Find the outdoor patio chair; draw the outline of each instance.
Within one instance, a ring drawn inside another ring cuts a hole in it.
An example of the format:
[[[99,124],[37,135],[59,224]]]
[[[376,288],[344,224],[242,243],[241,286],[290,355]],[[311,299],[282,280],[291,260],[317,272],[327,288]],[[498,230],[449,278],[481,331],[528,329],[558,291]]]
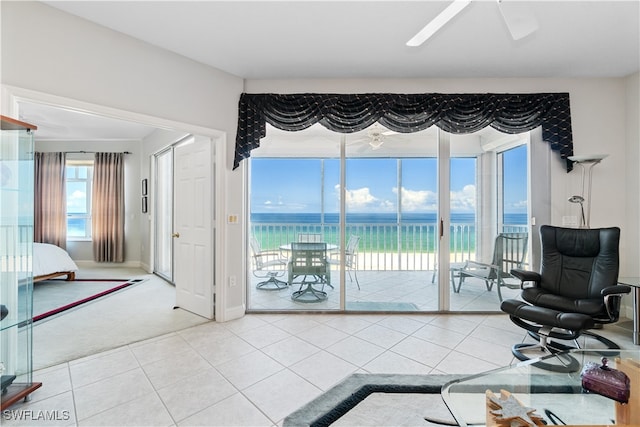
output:
[[[253,272],[254,276],[263,279],[267,279],[260,282],[256,285],[256,289],[267,290],[279,290],[287,287],[287,282],[277,279],[285,275],[286,267],[288,262],[287,258],[282,256],[279,250],[262,250],[260,244],[254,235],[250,239],[250,244],[252,252],[252,258],[254,266]]]
[[[360,290],[359,282],[357,276],[357,253],[359,245],[360,236],[355,235],[351,235],[347,243],[345,250],[345,267],[349,275],[351,282],[353,282],[353,278],[354,276],[358,289]],[[331,258],[330,263],[334,265],[339,265],[339,258]],[[352,278],[351,271],[353,271],[353,276]]]
[[[330,267],[327,255],[327,243],[293,242],[291,245],[291,258],[288,265],[288,285],[299,284],[299,290],[292,293],[292,299],[301,302],[316,302],[321,301],[327,298],[327,294],[324,290],[325,285],[331,286]],[[318,284],[321,287],[313,287]]]
[[[476,261],[468,260],[462,264],[451,265],[452,283],[454,292],[458,293],[466,278],[472,277],[484,280],[487,291],[491,291],[495,283],[498,296],[500,303],[502,299],[501,287],[506,287],[512,289],[518,289],[521,284],[513,282],[513,276],[509,273],[513,269],[519,269],[523,268],[526,258],[528,243],[528,233],[501,233],[496,236],[494,244],[492,259],[490,263],[484,263]],[[456,288],[455,281],[456,276],[458,279],[458,285]]]
[[[323,235],[320,233],[299,233],[298,236],[298,242],[316,243],[323,242]]]

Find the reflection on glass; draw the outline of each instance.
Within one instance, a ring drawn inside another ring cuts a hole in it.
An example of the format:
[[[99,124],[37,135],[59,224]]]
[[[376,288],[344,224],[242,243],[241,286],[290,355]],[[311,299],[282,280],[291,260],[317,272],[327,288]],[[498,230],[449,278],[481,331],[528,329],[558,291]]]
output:
[[[155,201],[155,233],[156,239],[154,255],[154,272],[172,282],[173,279],[173,240],[172,236],[173,228],[173,184],[172,186],[173,174],[172,169],[173,155],[172,150],[166,150],[156,156],[156,166],[155,189],[154,193]]]

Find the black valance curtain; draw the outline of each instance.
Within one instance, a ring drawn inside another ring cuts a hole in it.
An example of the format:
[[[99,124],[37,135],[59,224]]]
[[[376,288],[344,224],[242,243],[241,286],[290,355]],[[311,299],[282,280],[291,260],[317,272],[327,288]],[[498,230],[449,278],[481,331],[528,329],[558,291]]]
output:
[[[426,129],[434,125],[445,131],[457,134],[472,133],[489,126],[505,133],[514,134],[529,131],[542,125],[543,139],[566,160],[567,171],[572,170],[572,162],[567,158],[573,154],[569,93],[513,94],[245,94],[241,94],[234,164],[234,170],[244,158],[248,158],[252,149],[259,147],[261,138],[266,136],[266,122],[279,129],[289,131],[299,131],[318,123],[330,130],[341,133],[350,133],[362,130],[377,122],[391,130],[403,133],[411,133]]]

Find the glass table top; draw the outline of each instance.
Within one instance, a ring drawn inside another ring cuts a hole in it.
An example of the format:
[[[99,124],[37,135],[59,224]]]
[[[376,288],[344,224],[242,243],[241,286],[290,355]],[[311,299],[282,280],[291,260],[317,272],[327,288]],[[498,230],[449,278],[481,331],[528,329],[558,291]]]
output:
[[[446,384],[442,390],[442,398],[455,419],[461,426],[474,425],[486,425],[488,416],[486,391],[490,390],[494,395],[500,395],[501,390],[505,390],[513,395],[522,405],[536,409],[535,414],[541,416],[547,424],[594,425],[615,424],[619,404],[613,400],[600,395],[583,391],[581,384],[581,370],[585,363],[590,362],[600,363],[602,357],[608,358],[608,367],[617,368],[619,360],[631,359],[640,364],[640,350],[573,350],[526,361],[507,367],[459,379]],[[575,371],[567,373],[550,371],[536,367],[542,363],[575,367]],[[632,390],[637,390],[640,382],[640,370],[636,370],[631,376]],[[640,395],[631,395],[629,404],[640,408]]]

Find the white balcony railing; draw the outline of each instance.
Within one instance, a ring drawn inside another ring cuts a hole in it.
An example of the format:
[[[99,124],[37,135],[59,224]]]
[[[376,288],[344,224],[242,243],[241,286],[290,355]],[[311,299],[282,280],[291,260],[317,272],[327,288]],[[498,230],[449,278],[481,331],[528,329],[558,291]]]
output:
[[[360,236],[357,259],[357,270],[378,270],[385,271],[396,270],[407,271],[434,270],[436,266],[436,252],[438,236],[438,228],[436,223],[349,223],[346,227],[347,239],[351,234]],[[277,223],[252,223],[250,227],[252,233],[261,244],[263,249],[277,249],[281,246],[297,240],[299,233],[321,233],[324,237],[324,241],[331,244],[339,244],[339,224]],[[469,259],[476,260],[476,227],[474,223],[455,223],[450,225],[450,246],[451,262],[462,262]],[[519,225],[505,225],[504,230],[510,232],[525,232],[527,227]]]

